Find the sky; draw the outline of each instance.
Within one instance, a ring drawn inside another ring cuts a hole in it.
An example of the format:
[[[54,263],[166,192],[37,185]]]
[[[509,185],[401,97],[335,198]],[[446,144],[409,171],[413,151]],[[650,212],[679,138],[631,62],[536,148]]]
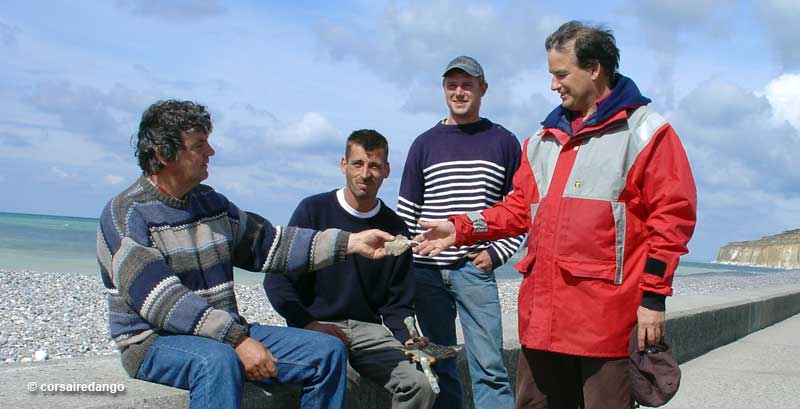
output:
[[[208,106],[215,128],[210,140],[217,153],[211,160],[207,183],[242,207],[263,215],[276,224],[285,224],[301,198],[345,185],[339,166],[347,134],[356,129],[375,128],[389,139],[391,172],[379,195],[394,208],[406,153],[415,137],[448,115],[441,86],[441,74],[450,59],[463,54],[475,57],[484,67],[489,85],[480,114],[512,130],[521,142],[537,130],[541,121],[560,101],[550,88],[543,40],[562,23],[574,19],[603,24],[614,31],[621,54],[620,72],[632,78],[679,134],[693,168],[698,190],[698,223],[687,260],[714,260],[719,248],[728,242],[755,239],[800,226],[800,98],[800,2],[793,0],[735,1],[704,0],[571,2],[567,7],[562,1],[263,1],[167,0],[59,1],[11,0],[0,13],[0,211],[90,217],[98,217],[105,203],[141,175],[130,144],[143,110],[159,99],[193,100]]]

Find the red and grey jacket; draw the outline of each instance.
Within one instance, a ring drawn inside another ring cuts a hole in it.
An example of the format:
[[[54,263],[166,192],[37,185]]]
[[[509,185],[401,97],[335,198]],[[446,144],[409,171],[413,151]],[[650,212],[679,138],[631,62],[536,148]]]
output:
[[[519,292],[518,323],[520,342],[524,347],[582,356],[622,357],[627,355],[628,339],[636,319],[638,305],[664,310],[664,297],[671,295],[673,274],[693,232],[696,219],[696,192],[692,173],[684,150],[675,132],[664,118],[646,106],[649,102],[630,79],[620,76],[615,87],[581,129],[573,136],[569,123],[570,113],[559,106],[542,124],[543,128],[523,144],[522,162],[514,177],[513,191],[503,202],[481,212],[485,223],[476,223],[477,230],[466,215],[451,217],[456,227],[458,245],[528,233],[527,254],[515,267],[525,275]]]

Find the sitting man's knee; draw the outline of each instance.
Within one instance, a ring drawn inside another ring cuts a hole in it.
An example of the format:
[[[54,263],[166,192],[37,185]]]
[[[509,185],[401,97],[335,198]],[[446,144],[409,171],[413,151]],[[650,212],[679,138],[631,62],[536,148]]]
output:
[[[424,393],[433,393],[432,388],[427,378],[423,372],[413,367],[410,367],[411,369],[403,371],[401,375],[395,377],[397,380],[397,389],[401,391],[416,391]]]
[[[204,355],[204,364],[210,367],[222,369],[225,368],[235,368],[240,370],[241,366],[239,358],[235,350],[227,344],[221,344],[219,345],[208,349]]]
[[[425,374],[421,371],[416,371],[417,374],[414,379],[415,383],[420,389],[426,393],[433,394],[432,387],[429,380]]]
[[[319,341],[320,345],[322,351],[327,351],[336,357],[340,357],[346,360],[347,350],[345,346],[339,338],[325,334],[320,334],[321,336]]]
[[[424,373],[418,370],[409,371],[409,376],[405,377],[400,383],[395,391],[395,394],[405,395],[414,401],[419,403],[422,407],[426,407],[434,401],[436,395],[433,391],[432,387]]]

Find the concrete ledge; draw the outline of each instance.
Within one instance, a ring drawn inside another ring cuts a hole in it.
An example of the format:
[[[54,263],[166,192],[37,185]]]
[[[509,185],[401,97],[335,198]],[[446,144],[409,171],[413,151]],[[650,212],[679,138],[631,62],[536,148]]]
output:
[[[57,409],[62,408],[185,408],[188,403],[188,393],[182,390],[127,378],[116,356],[52,361],[39,363],[0,365],[0,407]],[[685,362],[710,350],[734,341],[748,334],[800,313],[800,284],[709,295],[675,297],[668,300],[667,333],[678,362]],[[299,388],[286,386],[268,387],[247,383],[245,387],[244,408],[295,408],[299,406]],[[504,356],[513,385],[516,377],[519,348],[516,333],[516,316],[504,315],[506,347]],[[390,399],[388,393],[371,381],[362,378],[358,398],[364,408],[390,408]],[[121,384],[125,389],[115,393],[105,392],[44,392],[38,389],[41,384],[93,384]],[[468,408],[472,408],[466,357],[463,351],[457,359],[459,372],[466,388],[465,395]],[[27,388],[32,384],[38,390],[32,393]]]
[[[781,321],[800,312],[800,285],[791,285],[709,295],[677,297],[669,301],[666,328],[667,338],[679,363],[688,361],[718,347],[728,344],[756,331]]]

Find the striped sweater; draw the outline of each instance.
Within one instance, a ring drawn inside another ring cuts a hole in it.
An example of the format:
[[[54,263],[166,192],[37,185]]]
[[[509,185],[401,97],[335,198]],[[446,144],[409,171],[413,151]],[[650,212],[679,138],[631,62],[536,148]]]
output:
[[[521,150],[519,142],[511,132],[487,119],[483,118],[477,122],[465,125],[446,125],[440,122],[416,138],[408,153],[400,187],[397,212],[405,221],[411,234],[417,234],[423,231],[416,223],[420,220],[445,220],[448,216],[485,209],[502,200],[512,189],[512,178],[520,163]],[[467,254],[479,249],[487,249],[495,269],[503,264],[517,251],[525,235],[490,242],[482,242],[472,246],[452,247],[434,257],[414,255],[415,264],[440,267],[457,266]]]
[[[196,186],[182,201],[161,193],[143,177],[108,203],[102,214],[97,235],[97,253],[102,281],[106,289],[109,309],[109,333],[122,353],[122,363],[129,375],[135,376],[149,347],[159,334],[166,333],[203,336],[233,345],[248,332],[247,321],[239,315],[233,285],[233,266],[252,271],[286,273],[296,277],[305,272],[320,269],[344,258],[349,234],[335,229],[322,232],[306,229],[273,227],[269,222],[258,215],[240,210],[222,195],[205,185]]]

